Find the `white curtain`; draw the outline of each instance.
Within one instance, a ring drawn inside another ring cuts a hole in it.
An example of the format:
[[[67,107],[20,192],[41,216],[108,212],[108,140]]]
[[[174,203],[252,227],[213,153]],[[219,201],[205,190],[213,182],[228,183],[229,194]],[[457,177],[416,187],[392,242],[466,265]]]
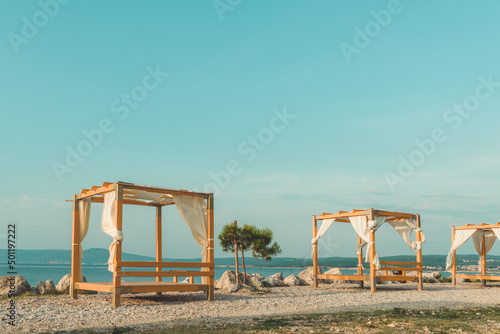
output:
[[[207,204],[204,198],[186,195],[173,195],[176,206],[182,216],[191,229],[194,239],[202,248],[202,261],[205,262],[206,258],[208,245],[207,224]]]
[[[455,238],[449,253],[448,254],[446,261],[446,269],[448,272],[451,268],[453,264],[453,252],[455,251],[465,243],[476,231],[477,230],[471,229],[469,230],[456,230],[455,233]]]
[[[336,219],[324,219],[322,223],[319,230],[318,229],[316,237],[311,240],[312,246],[313,244],[313,250],[316,245],[317,248],[317,244],[319,240],[326,232],[331,226],[335,220]],[[313,255],[313,251],[312,249],[312,253]]]
[[[414,223],[415,219],[409,220],[411,219],[405,219],[401,221],[394,221],[388,222],[401,236],[405,242],[409,247],[418,251],[422,249],[422,245],[425,241],[425,236],[422,232],[422,241],[412,241],[411,236],[413,231],[420,232],[421,228],[417,227]]]
[[[351,224],[357,233],[361,238],[363,242],[357,246],[356,252],[359,254],[361,253],[363,247],[367,244],[369,245],[366,252],[365,262],[369,262],[369,255],[370,247],[372,247],[372,243],[370,241],[370,232],[374,232],[386,221],[387,217],[379,216],[375,217],[375,221],[368,221],[366,216],[357,216],[353,217],[349,217]],[[373,263],[377,269],[380,268],[380,261],[376,253]]]
[[[477,231],[473,236],[473,240],[475,248],[479,255],[480,255],[478,263],[478,270],[481,270],[482,262],[482,257],[481,257],[483,252],[482,245],[482,239],[484,235],[485,241],[485,253],[486,255],[490,251],[494,244],[497,238],[493,231],[491,231],[477,230]]]
[[[500,228],[492,228],[492,232],[496,235],[499,240],[500,240]]]
[[[83,258],[83,249],[81,244],[85,238],[87,234],[89,225],[90,212],[91,206],[91,198],[89,197],[81,200],[79,205],[79,241],[78,245],[79,249],[80,257],[79,257],[77,266],[81,269],[81,262]],[[81,270],[78,278],[77,276],[77,281],[82,281],[82,274]]]
[[[109,248],[110,256],[108,260],[108,271],[114,271],[114,260],[116,249],[117,243],[123,241],[123,233],[117,229],[116,224],[116,210],[115,212],[116,204],[116,192],[112,191],[104,194],[104,201],[102,218],[101,225],[102,230],[107,234],[113,238],[113,242],[111,244]]]
[[[84,240],[86,236],[88,231],[90,215],[91,207],[91,198],[89,197],[80,201],[79,213],[79,236],[80,258],[83,258],[83,253],[81,244],[83,240]]]

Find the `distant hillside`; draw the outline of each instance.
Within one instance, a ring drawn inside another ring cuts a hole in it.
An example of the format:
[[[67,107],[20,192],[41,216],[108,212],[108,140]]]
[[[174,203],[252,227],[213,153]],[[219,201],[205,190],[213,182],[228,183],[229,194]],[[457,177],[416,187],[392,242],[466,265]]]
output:
[[[66,250],[16,250],[17,264],[71,264],[71,252]],[[245,260],[246,266],[271,267],[304,267],[311,266],[312,262],[311,258],[301,258],[279,257],[267,262],[261,259],[254,259],[249,253]],[[93,248],[84,251],[83,264],[92,265],[105,265],[109,256],[109,252],[107,249]],[[357,267],[357,258],[333,257],[319,259],[319,265],[326,267]],[[446,255],[424,255],[423,258],[424,265],[427,269],[438,270],[444,270]],[[473,270],[477,269],[478,255],[457,255],[457,259],[459,268]],[[123,253],[123,260],[128,261],[155,261],[153,257],[144,256],[127,253]],[[487,256],[487,263],[489,269],[500,270],[500,256]],[[394,261],[415,261],[415,256],[392,256],[388,257],[381,257],[381,260]],[[224,258],[216,258],[215,262],[217,266],[234,266],[234,257],[228,257]],[[180,259],[164,258],[163,261],[173,261],[196,262],[201,259]],[[0,263],[6,264],[7,254],[7,250],[3,249],[0,252]]]

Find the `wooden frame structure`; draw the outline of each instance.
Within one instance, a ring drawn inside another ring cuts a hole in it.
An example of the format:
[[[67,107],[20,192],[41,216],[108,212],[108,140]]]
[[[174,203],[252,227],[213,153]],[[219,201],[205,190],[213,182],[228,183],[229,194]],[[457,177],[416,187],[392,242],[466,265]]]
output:
[[[214,297],[214,198],[213,193],[200,193],[183,190],[177,190],[139,185],[122,182],[109,183],[105,182],[100,186],[93,186],[88,189],[82,189],[80,193],[73,196],[72,252],[71,279],[70,296],[76,300],[79,291],[83,290],[109,292],[113,294],[112,304],[116,307],[120,306],[120,295],[126,293],[156,292],[159,296],[160,292],[177,291],[205,291],[210,302]],[[116,228],[122,232],[122,223],[123,205],[137,205],[154,207],[156,211],[156,261],[152,262],[143,261],[139,262],[122,261],[122,242],[117,242],[114,260],[113,282],[83,282],[78,280],[82,272],[80,260],[80,244],[79,239],[80,217],[79,212],[81,199],[90,198],[92,203],[104,203],[104,194],[116,191],[115,206]],[[207,236],[208,240],[206,262],[162,262],[162,207],[176,203],[168,198],[172,195],[194,196],[206,200],[207,208]],[[122,282],[122,277],[155,277],[157,281],[131,282]],[[139,268],[156,268],[156,271],[121,271],[124,267]],[[150,196],[144,196],[144,194],[156,194],[167,201],[152,201]],[[200,284],[195,284],[193,277],[205,277],[207,282]],[[189,277],[189,283],[182,283],[177,281],[177,277]],[[173,282],[164,282],[162,277],[173,277]],[[178,270],[163,271],[164,267],[182,268]],[[198,272],[193,268],[202,268]]]
[[[481,247],[483,251],[481,255],[481,274],[472,275],[466,274],[456,274],[456,249],[452,254],[452,262],[453,260],[452,269],[452,286],[456,286],[456,278],[471,279],[478,279],[482,281],[482,285],[486,286],[486,280],[500,281],[500,275],[487,275],[486,266],[486,254],[485,239],[484,234],[481,241]],[[452,231],[451,235],[453,236],[451,238],[452,246],[455,240],[455,231],[460,230],[468,230],[472,229],[476,230],[491,231],[492,228],[500,228],[500,221],[495,224],[485,224],[483,223],[479,225],[469,224],[465,226],[452,226],[451,231]]]
[[[365,280],[369,280],[372,293],[377,291],[376,285],[377,280],[384,281],[418,281],[418,291],[423,291],[423,274],[422,251],[418,250],[416,256],[416,262],[390,261],[380,261],[381,266],[378,270],[373,263],[376,255],[375,248],[375,232],[370,232],[370,242],[374,242],[370,249],[370,271],[368,276],[363,272],[363,250],[358,256],[358,273],[354,275],[332,275],[318,274],[318,249],[317,244],[313,246],[313,273],[314,287],[318,288],[318,279],[325,279],[348,280],[359,281],[359,286],[362,287]],[[388,217],[386,222],[397,221],[405,219],[415,219],[417,228],[421,228],[421,224],[420,215],[414,214],[385,211],[373,209],[364,210],[340,211],[336,214],[330,213],[323,213],[320,215],[313,215],[312,220],[313,231],[312,232],[314,239],[317,235],[317,220],[335,219],[335,222],[350,223],[349,217],[362,216],[366,216],[370,220],[374,220],[376,216],[384,216]],[[416,231],[416,242],[422,242],[422,231]],[[417,271],[417,277],[411,276],[407,276],[407,271]],[[389,275],[388,271],[400,271],[401,275]],[[362,238],[358,235],[357,239],[358,245],[362,243]],[[377,271],[383,271],[385,275],[377,275]]]

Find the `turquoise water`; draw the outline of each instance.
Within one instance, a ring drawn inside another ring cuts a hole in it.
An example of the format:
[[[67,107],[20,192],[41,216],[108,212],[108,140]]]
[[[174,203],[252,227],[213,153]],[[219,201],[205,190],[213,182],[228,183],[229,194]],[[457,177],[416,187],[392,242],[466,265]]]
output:
[[[37,281],[51,280],[56,284],[65,275],[71,273],[70,265],[17,265],[17,273],[25,278],[31,286],[36,286]],[[88,266],[82,265],[83,275],[91,282],[110,282],[112,279],[112,274],[107,270],[107,266]],[[266,277],[281,272],[285,277],[291,274],[297,275],[305,268],[285,268],[263,267],[250,267],[246,270],[248,274],[258,273]],[[215,267],[215,279],[219,279],[226,270],[234,270],[234,267]],[[155,278],[138,278],[128,277],[123,280],[130,281],[136,281],[155,280]],[[355,274],[356,270],[342,270],[344,274]],[[448,277],[452,275],[447,272],[440,272],[444,277]],[[200,278],[195,278],[195,282],[200,282]],[[170,281],[172,278],[164,278],[165,281]],[[165,270],[173,269],[175,268],[165,268]],[[146,268],[142,268],[141,270],[146,270]],[[178,278],[181,280],[184,278]]]

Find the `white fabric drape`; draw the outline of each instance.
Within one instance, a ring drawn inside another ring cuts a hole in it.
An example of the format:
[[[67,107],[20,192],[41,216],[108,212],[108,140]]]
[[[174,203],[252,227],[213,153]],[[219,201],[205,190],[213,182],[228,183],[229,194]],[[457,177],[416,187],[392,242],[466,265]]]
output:
[[[451,268],[453,264],[453,252],[463,245],[476,231],[476,230],[471,229],[469,230],[456,230],[455,233],[455,238],[449,253],[448,254],[446,261],[446,269],[448,272]]]
[[[207,202],[202,198],[185,195],[173,195],[176,206],[183,218],[191,229],[194,239],[202,248],[202,261],[205,262],[206,258],[208,245],[207,224]]]
[[[485,253],[486,255],[490,251],[494,244],[497,238],[493,231],[491,231],[477,230],[475,234],[473,236],[472,235],[475,248],[479,255],[480,255],[478,263],[479,269],[481,268],[482,264],[482,255],[483,251],[482,244],[482,239],[484,235],[485,241]]]
[[[365,262],[369,262],[370,255],[369,254],[370,249],[373,243],[370,242],[370,232],[374,232],[386,221],[387,217],[380,216],[376,217],[374,221],[368,221],[366,216],[357,216],[353,217],[349,217],[351,224],[357,233],[361,238],[363,242],[357,246],[356,252],[360,255],[363,247],[368,244],[368,247],[366,253]],[[376,253],[373,263],[377,269],[380,268],[380,261]]]
[[[492,228],[492,232],[496,235],[499,240],[500,240],[500,228]]]
[[[80,201],[79,214],[79,242],[80,254],[80,258],[83,258],[83,253],[81,244],[82,242],[85,238],[87,234],[89,225],[90,214],[91,206],[91,198],[89,197]]]
[[[123,241],[123,233],[117,229],[116,224],[116,210],[115,212],[116,204],[116,192],[112,191],[104,194],[104,201],[102,218],[101,223],[101,227],[104,232],[113,238],[113,242],[111,244],[109,248],[110,256],[108,260],[108,271],[114,271],[114,260],[116,249],[117,243]]]
[[[311,256],[313,255],[314,247],[318,247],[317,246],[319,240],[326,232],[331,226],[335,220],[336,219],[324,219],[317,233],[316,237],[311,240],[312,247]]]
[[[411,219],[405,219],[401,221],[394,221],[388,222],[401,236],[405,242],[409,247],[418,251],[422,249],[422,245],[425,241],[425,236],[422,232],[422,241],[412,241],[411,236],[413,231],[419,232],[422,231],[421,228],[417,227],[414,223],[415,219],[409,220]]]
[[[85,238],[87,234],[89,225],[90,213],[91,205],[91,201],[90,196],[89,198],[85,198],[80,201],[79,206],[79,240],[78,244],[80,256],[78,259],[77,267],[81,268],[81,264],[83,257],[83,249],[81,244]],[[79,276],[76,281],[82,281],[82,273],[80,269]]]

